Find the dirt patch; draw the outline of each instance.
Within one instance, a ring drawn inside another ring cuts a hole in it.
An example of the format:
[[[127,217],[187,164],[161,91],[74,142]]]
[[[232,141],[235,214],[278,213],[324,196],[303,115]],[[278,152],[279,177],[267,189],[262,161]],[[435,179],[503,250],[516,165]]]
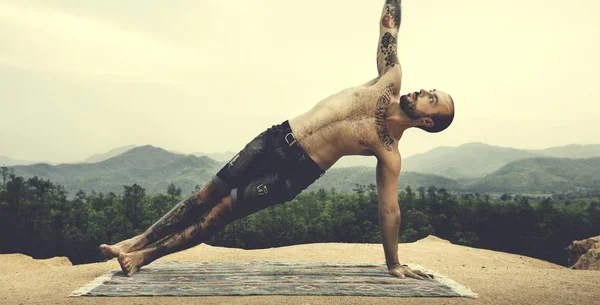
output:
[[[73,265],[67,257],[56,257],[45,259],[35,259],[29,256],[16,253],[18,254],[0,254],[0,273],[16,272],[34,270],[38,270],[41,268],[47,268],[69,266]]]

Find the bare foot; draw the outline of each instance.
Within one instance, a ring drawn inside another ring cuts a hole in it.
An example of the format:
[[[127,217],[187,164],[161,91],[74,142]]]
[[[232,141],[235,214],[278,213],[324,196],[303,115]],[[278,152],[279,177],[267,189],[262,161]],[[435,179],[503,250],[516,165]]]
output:
[[[100,249],[107,258],[111,258],[118,257],[120,253],[125,252],[123,253],[127,253],[138,250],[143,246],[140,243],[142,237],[138,236],[122,241],[114,245],[110,245],[104,244],[100,245]]]
[[[144,254],[140,251],[135,251],[137,252],[125,253],[121,252],[118,256],[118,261],[120,265],[123,272],[129,277],[130,277],[136,272],[144,265]]]

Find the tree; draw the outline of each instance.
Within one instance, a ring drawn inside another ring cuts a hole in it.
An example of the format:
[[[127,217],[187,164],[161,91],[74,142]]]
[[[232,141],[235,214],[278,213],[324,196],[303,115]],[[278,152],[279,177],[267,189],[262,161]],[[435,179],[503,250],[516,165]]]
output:
[[[167,188],[167,194],[171,195],[171,198],[174,200],[180,198],[182,191],[180,187],[176,187],[174,183],[170,183]]]
[[[26,192],[26,188],[24,179],[13,174],[10,174],[10,180],[6,184],[7,197],[9,205],[15,213],[19,213],[18,212],[20,208],[21,199],[25,199]]]
[[[145,189],[135,183],[134,185],[130,186],[124,186],[123,202],[126,208],[126,214],[130,221],[133,227],[134,233],[135,235],[136,230],[140,228],[141,218],[141,206],[142,200],[145,195]]]
[[[14,174],[14,170],[11,168],[10,170],[8,167],[2,166],[4,167],[0,167],[0,173],[2,177],[3,181],[2,185],[3,187],[6,185],[6,181],[9,176],[13,174]]]

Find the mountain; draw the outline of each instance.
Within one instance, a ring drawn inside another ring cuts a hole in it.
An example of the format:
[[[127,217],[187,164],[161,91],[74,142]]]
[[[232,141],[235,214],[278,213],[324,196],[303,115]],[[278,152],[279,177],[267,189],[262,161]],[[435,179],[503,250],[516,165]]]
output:
[[[370,156],[345,156],[340,159],[333,165],[332,169],[340,168],[357,167],[370,167],[375,168],[377,161],[376,157]]]
[[[227,151],[226,152],[206,153],[197,152],[191,154],[197,157],[200,157],[205,156],[217,161],[223,162],[227,162],[231,160],[237,153],[238,152]]]
[[[530,152],[540,154],[545,156],[561,158],[589,158],[600,157],[600,144],[588,145],[572,144],[572,145],[553,147],[544,149],[536,150],[527,150]]]
[[[467,187],[467,189],[474,190],[481,192],[510,192],[514,193],[523,192],[543,192],[547,193],[564,192],[580,189],[600,189],[600,158],[576,159],[542,157],[536,158],[513,161],[491,174],[478,180]]]
[[[103,161],[119,155],[136,147],[138,147],[135,145],[127,145],[129,146],[125,146],[117,148],[116,148],[108,152],[100,154],[95,154],[91,156],[84,161],[84,163],[95,163]]]
[[[0,166],[6,166],[23,165],[27,165],[36,163],[37,162],[30,161],[16,160],[8,157],[2,156],[0,156]]]
[[[120,155],[98,163],[82,164],[63,164],[55,166],[47,164],[38,164],[27,166],[17,166],[13,167],[17,175],[27,178],[35,176],[63,185],[70,195],[81,189],[87,191],[94,190],[98,192],[121,192],[124,185],[131,185],[135,183],[142,186],[150,193],[165,192],[168,184],[174,183],[185,190],[193,190],[195,185],[204,183],[210,179],[215,172],[220,167],[220,163],[207,157],[188,156],[171,153],[163,149],[147,145],[131,149]]]
[[[526,158],[539,157],[539,154],[534,153],[518,149],[493,146],[481,143],[469,143],[455,147],[439,147],[424,153],[405,158],[402,163],[402,171],[407,171],[434,174],[456,179],[482,177],[499,169],[503,166],[512,161]]]
[[[482,177],[495,171],[512,161],[528,158],[541,157],[574,158],[587,158],[600,157],[600,144],[590,145],[581,145],[577,144],[533,150],[527,149],[518,149],[488,145],[483,143],[469,143],[454,147],[438,147],[427,152],[403,158],[402,171],[428,173],[455,179],[466,179]],[[374,167],[377,159],[358,156],[350,156],[340,159],[332,168],[341,168],[359,166],[367,166]]]
[[[578,144],[540,149],[522,149],[494,146],[476,142],[461,145],[457,147],[438,147],[427,152],[403,158],[403,172],[416,172],[433,174],[455,179],[468,179],[482,177],[493,172],[510,162],[521,159],[536,157],[583,158],[600,157],[600,144],[590,145],[582,145]],[[375,167],[377,162],[375,157],[353,156],[345,156],[333,165],[332,169],[355,167]],[[206,153],[196,152],[191,155],[198,156],[206,156],[217,161],[228,162],[237,152],[227,151],[225,152]],[[466,161],[470,166],[465,166]]]
[[[172,153],[160,148],[147,145],[133,148],[115,157],[97,163],[83,164],[63,164],[55,166],[47,164],[36,164],[28,166],[13,166],[16,174],[25,178],[36,176],[62,185],[71,196],[81,189],[87,192],[91,190],[104,193],[111,192],[120,193],[123,189],[123,185],[131,185],[135,183],[142,186],[150,193],[165,192],[168,184],[173,183],[181,188],[185,192],[193,191],[196,185],[201,185],[205,183],[222,167],[222,163],[205,156],[199,157]],[[351,192],[356,184],[368,185],[375,182],[375,167],[355,167],[347,168],[331,169],[309,189],[314,190],[321,188],[329,189],[333,188],[342,192]],[[452,190],[460,189],[462,185],[451,179],[433,175],[413,173],[404,173],[399,182],[399,187],[404,188],[409,184],[413,187],[434,185]]]
[[[376,184],[375,171],[375,167],[353,167],[349,168],[335,168],[328,171],[312,185],[307,190],[317,190],[321,188],[328,189],[334,188],[338,191],[343,192],[351,192],[355,188],[356,184],[367,185],[372,184]],[[434,185],[439,188],[445,188],[448,190],[460,190],[463,188],[461,184],[452,179],[434,175],[408,172],[402,174],[398,182],[398,188],[403,189],[410,185],[413,190],[421,186],[426,187]]]
[[[49,162],[32,161],[18,160],[3,156],[0,156],[0,166],[8,166],[25,165],[29,165],[39,163],[55,164],[57,163]]]
[[[600,189],[600,158],[576,159],[541,157],[526,151],[491,146],[479,143],[473,143],[454,147],[440,147],[424,154],[413,156],[403,161],[403,171],[397,186],[402,189],[409,185],[414,188],[434,186],[452,191],[525,193],[540,192],[546,193],[565,192],[581,189]],[[35,176],[63,185],[71,196],[79,190],[122,193],[123,185],[139,184],[151,193],[164,192],[168,184],[174,183],[186,193],[193,190],[195,186],[205,184],[223,165],[224,161],[216,161],[206,156],[199,157],[169,152],[163,149],[147,145],[133,148],[119,155],[97,163],[51,165],[47,164],[40,164],[13,166],[16,174],[27,178]],[[376,183],[374,166],[332,168],[314,184],[308,190],[329,189],[334,188],[341,192],[351,192],[357,184],[366,185]],[[426,172],[416,172],[415,167]],[[365,156],[363,160],[374,160]],[[452,175],[463,178],[452,179]],[[548,150],[555,153],[561,150]],[[351,157],[345,157],[350,163]]]

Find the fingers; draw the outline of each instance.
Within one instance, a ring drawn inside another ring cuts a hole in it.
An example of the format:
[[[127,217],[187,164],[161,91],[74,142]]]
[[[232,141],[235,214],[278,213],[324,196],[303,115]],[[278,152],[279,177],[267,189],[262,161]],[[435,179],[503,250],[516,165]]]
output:
[[[398,277],[398,278],[402,279],[406,278],[406,276],[418,279],[423,279],[422,277],[414,273],[408,269],[395,269],[390,272],[393,274],[393,275]]]
[[[401,279],[403,279],[407,277],[415,278],[416,279],[423,280],[427,279],[430,280],[434,279],[431,276],[424,272],[416,269],[414,270],[407,268],[397,268],[390,270],[390,273],[395,276]]]
[[[405,275],[410,277],[418,279],[423,280],[423,277],[420,276],[416,274],[412,271],[409,269],[405,269],[405,272],[404,270]]]
[[[404,279],[405,277],[405,276],[400,270],[396,269],[395,269],[391,271],[391,274],[401,279]]]
[[[424,278],[429,279],[431,280],[432,278],[426,273],[420,270],[413,270],[414,273]]]

